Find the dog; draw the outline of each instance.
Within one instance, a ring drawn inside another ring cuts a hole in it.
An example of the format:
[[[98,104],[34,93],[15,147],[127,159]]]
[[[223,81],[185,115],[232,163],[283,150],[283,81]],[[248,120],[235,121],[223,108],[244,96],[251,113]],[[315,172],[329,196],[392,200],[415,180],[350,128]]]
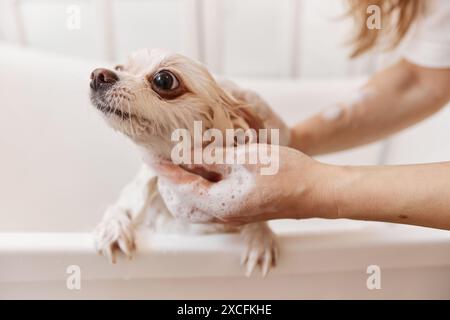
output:
[[[241,226],[194,224],[175,219],[167,208],[158,191],[158,174],[151,165],[152,161],[163,159],[169,160],[174,143],[171,139],[171,133],[176,129],[182,128],[192,131],[194,127],[194,121],[201,121],[204,129],[215,128],[223,132],[227,129],[279,129],[279,145],[288,145],[290,136],[289,129],[285,124],[255,92],[244,90],[228,80],[216,80],[202,64],[184,56],[161,49],[144,49],[131,54],[125,64],[116,66],[113,70],[101,68],[93,70],[90,79],[90,97],[92,103],[111,127],[130,138],[138,147],[146,160],[136,178],[124,188],[116,202],[106,210],[102,220],[94,231],[95,244],[98,251],[114,263],[117,251],[131,257],[136,249],[134,233],[139,225],[146,225],[152,232],[193,233],[200,234],[230,232],[240,232],[245,242],[245,248],[241,261],[248,277],[258,265],[264,276],[278,260],[278,248],[275,235],[264,221]]]

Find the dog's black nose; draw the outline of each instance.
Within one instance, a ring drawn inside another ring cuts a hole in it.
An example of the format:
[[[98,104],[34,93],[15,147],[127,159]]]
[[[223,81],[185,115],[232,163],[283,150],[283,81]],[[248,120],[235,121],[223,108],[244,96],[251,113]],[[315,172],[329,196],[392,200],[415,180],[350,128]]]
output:
[[[100,68],[96,68],[91,74],[90,79],[91,79],[90,86],[95,91],[104,89],[109,87],[118,81],[119,79],[117,75],[114,72],[107,69]]]

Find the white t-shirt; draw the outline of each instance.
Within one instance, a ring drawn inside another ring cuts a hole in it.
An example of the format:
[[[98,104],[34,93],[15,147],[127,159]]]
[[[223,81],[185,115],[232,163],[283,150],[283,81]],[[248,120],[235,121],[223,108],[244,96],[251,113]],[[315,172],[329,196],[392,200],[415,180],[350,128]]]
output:
[[[426,11],[424,16],[420,17],[413,27],[410,35],[407,39],[402,51],[404,58],[414,64],[425,67],[434,68],[450,68],[450,0],[426,0]]]

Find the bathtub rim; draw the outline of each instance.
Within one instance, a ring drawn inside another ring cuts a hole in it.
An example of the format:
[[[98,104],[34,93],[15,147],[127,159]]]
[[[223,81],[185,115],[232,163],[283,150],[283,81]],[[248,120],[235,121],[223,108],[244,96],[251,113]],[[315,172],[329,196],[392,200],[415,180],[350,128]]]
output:
[[[83,280],[96,279],[136,279],[159,278],[224,277],[244,277],[244,270],[239,266],[240,255],[243,245],[239,235],[200,235],[196,236],[166,235],[152,235],[147,232],[140,232],[137,236],[138,253],[131,262],[120,256],[116,264],[111,264],[96,253],[90,233],[17,233],[5,232],[0,234],[0,282],[10,282],[67,280],[67,267],[71,265],[80,265]],[[450,266],[450,232],[419,227],[381,224],[371,224],[360,229],[317,232],[302,234],[288,234],[280,235],[279,243],[282,255],[278,265],[268,276],[349,271],[359,271],[365,277],[368,265],[378,265],[381,269],[441,266]],[[260,277],[259,271],[252,276]]]

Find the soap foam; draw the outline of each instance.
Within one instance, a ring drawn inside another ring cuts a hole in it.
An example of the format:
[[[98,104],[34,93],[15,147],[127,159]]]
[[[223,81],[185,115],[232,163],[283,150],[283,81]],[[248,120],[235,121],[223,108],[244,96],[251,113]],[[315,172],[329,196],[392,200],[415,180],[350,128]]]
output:
[[[321,114],[324,119],[330,121],[338,119],[343,113],[343,109],[339,106],[335,105],[337,106],[333,106],[323,111],[322,114]]]
[[[366,101],[367,99],[375,94],[375,90],[367,88],[364,88],[357,91],[349,97],[349,99],[344,103],[349,106],[354,106],[362,103]]]
[[[242,166],[237,165],[231,167],[231,174],[221,181],[216,183],[212,183],[210,187],[203,192],[199,191],[200,186],[195,182],[176,185],[162,178],[159,179],[159,190],[166,203],[170,211],[177,213],[177,217],[197,222],[208,222],[214,216],[220,219],[241,210],[246,204],[248,196],[255,186],[255,175]]]
[[[350,113],[354,111],[352,110],[359,105],[367,101],[371,97],[375,95],[375,90],[367,88],[363,88],[353,93],[348,99],[343,102],[343,106],[338,105],[334,105],[324,110],[321,114],[322,118],[328,121],[334,121],[341,117],[344,113],[346,111]]]

